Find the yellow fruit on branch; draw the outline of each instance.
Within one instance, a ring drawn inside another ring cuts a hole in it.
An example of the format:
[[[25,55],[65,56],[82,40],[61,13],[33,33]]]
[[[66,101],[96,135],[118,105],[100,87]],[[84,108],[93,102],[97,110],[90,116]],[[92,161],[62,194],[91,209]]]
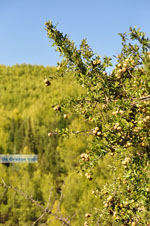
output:
[[[44,80],[45,86],[50,86],[51,83],[50,82],[47,78]]]
[[[68,115],[66,114],[63,115],[64,119],[68,119]]]
[[[60,105],[56,105],[53,109],[55,111],[61,111],[61,109]]]
[[[101,59],[97,60],[97,65],[101,64],[101,60],[99,60]]]
[[[106,73],[104,70],[103,75],[107,75],[107,71]]]
[[[96,59],[95,61],[94,59],[92,63],[95,67],[97,64]]]
[[[89,161],[89,155],[85,153],[82,153],[80,156],[80,158],[84,161]]]
[[[109,202],[113,200],[113,196],[109,196],[107,199],[108,203]]]
[[[52,131],[51,133],[50,131],[48,134],[49,137],[53,135]]]
[[[122,72],[126,72],[127,68],[123,67],[122,70]]]
[[[90,173],[87,173],[84,175],[88,178],[86,179],[92,180],[92,177]]]
[[[86,222],[84,222],[84,226],[88,226],[89,224]]]
[[[92,64],[94,65],[92,66],[96,66],[101,64],[101,60],[99,59],[97,60],[93,60]]]
[[[91,217],[91,214],[90,213],[86,213],[85,216],[87,218]]]

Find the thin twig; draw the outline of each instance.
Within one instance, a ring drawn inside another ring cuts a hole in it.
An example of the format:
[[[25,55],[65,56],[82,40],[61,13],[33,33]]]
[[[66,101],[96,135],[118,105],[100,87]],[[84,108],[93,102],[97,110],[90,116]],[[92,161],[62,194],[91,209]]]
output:
[[[33,223],[31,226],[33,226],[39,221],[48,213],[50,213],[50,211],[48,210],[51,199],[52,189],[52,187],[49,194],[49,196],[48,200],[47,205],[43,212],[39,218],[36,218],[38,219],[34,222]]]
[[[56,213],[52,213],[52,208],[54,204],[54,201],[52,206],[49,210],[49,204],[51,200],[51,193],[52,189],[51,188],[50,192],[46,208],[43,207],[45,206],[43,206],[37,201],[32,198],[33,197],[26,194],[22,191],[10,185],[6,184],[4,180],[2,179],[4,178],[1,178],[2,182],[0,185],[0,186],[4,186],[3,187],[11,189],[18,193],[22,195],[28,200],[29,200],[33,203],[38,207],[43,210],[43,212],[41,216],[34,222],[33,223],[32,225],[34,225],[40,220],[47,214],[48,214],[55,217],[58,220],[64,224],[64,225],[69,226],[70,226],[70,224],[67,219],[57,215]]]
[[[41,216],[38,218],[37,218],[36,222],[35,220],[31,226],[33,226],[39,221],[46,215],[46,212],[43,212]]]
[[[1,178],[3,183],[4,184],[0,184],[1,185],[5,187],[6,188],[10,188],[16,192],[22,195],[27,199],[29,200],[37,206],[41,208],[42,210],[43,208],[43,207],[39,202],[39,201],[33,199],[32,196],[30,196],[24,193],[23,191],[16,188],[10,185],[7,185],[3,179],[4,178]]]

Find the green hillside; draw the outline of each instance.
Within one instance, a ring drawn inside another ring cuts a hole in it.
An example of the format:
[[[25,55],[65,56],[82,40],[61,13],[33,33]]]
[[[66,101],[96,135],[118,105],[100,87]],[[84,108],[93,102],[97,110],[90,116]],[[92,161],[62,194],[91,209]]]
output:
[[[56,113],[53,109],[54,105],[66,97],[72,97],[84,93],[84,88],[80,87],[74,79],[72,75],[68,73],[67,76],[63,77],[58,80],[53,79],[57,73],[57,69],[53,67],[49,67],[26,65],[17,65],[10,67],[2,65],[0,67],[0,123],[0,154],[38,154],[38,163],[22,163],[0,164],[0,180],[3,179],[9,185],[14,187],[6,190],[0,185],[0,225],[23,225],[27,226],[33,224],[42,213],[42,210],[35,205],[23,195],[13,189],[19,189],[29,196],[32,195],[33,199],[37,200],[44,206],[46,206],[50,190],[52,189],[51,205],[53,203],[53,211],[57,216],[70,217],[72,225],[82,225],[85,219],[85,214],[95,204],[99,202],[93,196],[92,192],[93,182],[95,187],[99,184],[103,183],[102,178],[107,179],[104,169],[101,178],[98,176],[94,182],[88,181],[78,172],[79,158],[80,154],[84,152],[87,146],[87,143],[90,137],[80,136],[74,136],[68,139],[62,139],[57,136],[51,137],[48,136],[49,131],[53,131],[57,128],[61,129],[66,127],[78,130],[88,127],[88,123],[80,120],[76,114],[68,115],[68,112],[64,112]],[[40,225],[47,222],[50,225],[61,225],[61,221],[54,216],[48,215],[40,220],[36,225]],[[44,83],[44,78],[50,78],[51,85],[47,87]],[[61,192],[63,195],[59,204]],[[64,118],[65,113],[68,119]],[[60,204],[60,211],[57,210]]]

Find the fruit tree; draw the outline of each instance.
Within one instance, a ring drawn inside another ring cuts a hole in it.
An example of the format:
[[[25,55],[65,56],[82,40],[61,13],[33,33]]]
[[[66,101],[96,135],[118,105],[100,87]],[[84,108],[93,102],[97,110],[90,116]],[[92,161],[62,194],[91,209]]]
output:
[[[116,56],[117,64],[109,74],[107,68],[112,65],[110,56],[102,58],[94,53],[84,38],[78,49],[75,45],[74,42],[70,40],[68,36],[62,33],[50,21],[45,23],[48,36],[53,42],[53,44],[63,57],[62,62],[58,64],[58,70],[54,77],[69,76],[70,71],[72,72],[84,90],[83,94],[72,98],[70,97],[53,106],[54,110],[59,114],[63,114],[66,119],[72,114],[76,114],[87,123],[89,129],[81,131],[77,131],[67,128],[60,130],[57,129],[49,135],[57,134],[59,136],[87,135],[92,137],[87,150],[80,155],[80,171],[89,180],[94,180],[94,169],[106,156],[111,155],[112,161],[117,161],[119,165],[118,168],[112,168],[112,183],[108,183],[99,189],[96,194],[101,201],[103,207],[99,208],[93,208],[93,211],[87,215],[85,225],[127,225],[150,225],[150,143],[150,40],[140,29],[130,27],[130,33],[119,34],[122,39],[122,51]],[[50,85],[51,81],[45,83]]]

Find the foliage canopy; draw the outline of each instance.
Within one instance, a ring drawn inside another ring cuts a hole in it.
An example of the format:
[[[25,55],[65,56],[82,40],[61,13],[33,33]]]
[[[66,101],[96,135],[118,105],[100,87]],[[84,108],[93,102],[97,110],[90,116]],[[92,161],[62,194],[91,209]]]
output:
[[[150,97],[150,39],[146,38],[145,34],[138,29],[130,27],[130,33],[120,34],[122,41],[122,48],[121,52],[117,57],[117,63],[111,73],[107,75],[106,68],[111,66],[111,58],[105,57],[101,60],[100,56],[96,56],[93,52],[85,39],[81,43],[79,50],[75,46],[74,42],[70,41],[68,36],[63,34],[49,21],[46,26],[48,37],[53,40],[53,46],[56,46],[58,51],[64,56],[61,67],[65,71],[73,71],[80,84],[86,89],[85,94],[61,104],[61,108],[73,110],[83,117],[83,120],[88,121],[90,127],[83,133],[93,135],[92,140],[88,146],[86,152],[81,154],[81,170],[89,180],[94,180],[94,168],[108,155],[113,156],[114,161],[118,160],[122,163],[121,172],[121,176],[118,176],[118,169],[112,165],[113,175],[113,179],[112,183],[104,185],[104,187],[99,189],[98,195],[105,207],[96,209],[89,221],[93,226],[97,222],[98,225],[108,225],[109,223],[115,225],[148,225],[150,222],[149,208],[150,200],[150,179],[149,175],[150,171],[149,161],[150,155],[150,145],[149,147],[150,135],[149,131],[150,123],[150,107],[149,103]],[[67,135],[75,134],[75,132],[67,130]]]

